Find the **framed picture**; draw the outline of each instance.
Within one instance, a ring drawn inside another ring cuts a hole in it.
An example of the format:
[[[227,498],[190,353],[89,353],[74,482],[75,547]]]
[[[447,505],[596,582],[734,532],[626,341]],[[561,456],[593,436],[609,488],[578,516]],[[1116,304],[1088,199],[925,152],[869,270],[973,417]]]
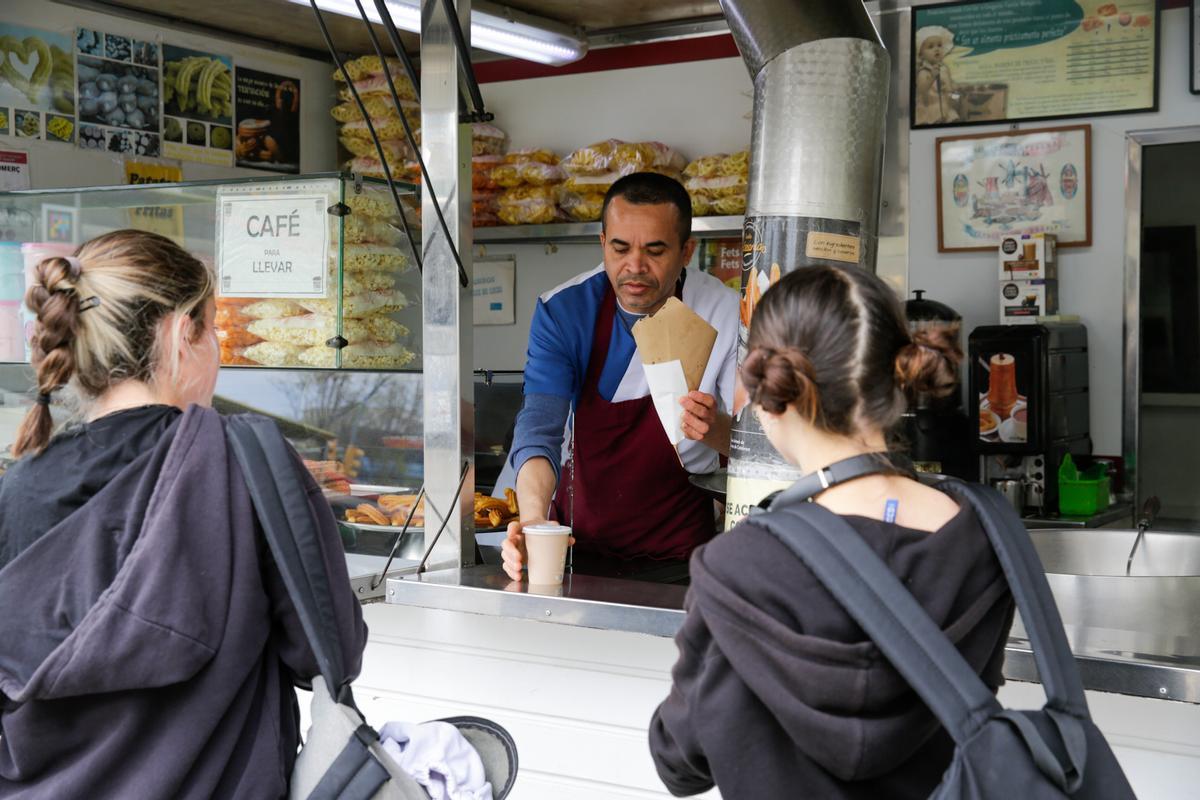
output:
[[[50,242],[73,244],[77,243],[77,227],[76,223],[77,211],[76,207],[45,204],[42,208],[42,229],[45,241]]]
[[[1190,0],[1190,35],[1189,39],[1190,91],[1194,94],[1200,94],[1200,2],[1196,0]]]
[[[1061,247],[1090,246],[1092,242],[1091,215],[1091,125],[1081,125],[994,133],[940,137],[936,140],[938,252],[982,251],[995,249],[1003,236],[1028,233],[1054,233]]]
[[[913,8],[910,102],[913,129],[1156,111],[1158,104],[1159,11],[1155,0],[1076,0],[1072,2],[1032,2],[1028,0],[963,0]]]

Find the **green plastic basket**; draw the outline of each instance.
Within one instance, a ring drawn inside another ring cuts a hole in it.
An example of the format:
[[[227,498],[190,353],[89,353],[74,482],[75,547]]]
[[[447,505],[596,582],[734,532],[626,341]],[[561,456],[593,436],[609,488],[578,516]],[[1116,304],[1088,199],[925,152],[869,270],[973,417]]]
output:
[[[1077,469],[1070,454],[1066,454],[1058,472],[1059,502],[1060,515],[1080,517],[1090,516],[1109,507],[1110,489],[1109,479],[1103,464],[1098,464],[1081,473]]]

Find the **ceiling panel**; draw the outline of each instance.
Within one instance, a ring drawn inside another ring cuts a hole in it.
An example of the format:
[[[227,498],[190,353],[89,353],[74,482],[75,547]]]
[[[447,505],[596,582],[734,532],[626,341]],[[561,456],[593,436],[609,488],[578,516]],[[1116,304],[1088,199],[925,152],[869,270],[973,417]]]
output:
[[[248,36],[310,51],[314,54],[324,54],[328,52],[311,8],[282,0],[107,0],[106,5],[154,14],[159,17],[200,25],[237,36]],[[339,14],[325,13],[324,18],[339,51],[350,53],[371,53],[373,48],[362,22]],[[419,50],[419,36],[401,31],[401,38],[408,52],[415,53]],[[382,28],[374,26],[385,52],[392,52]]]
[[[324,55],[326,48],[311,9],[285,0],[101,0],[96,4],[153,14],[169,25],[172,20],[195,24],[237,36],[246,36],[270,41]],[[524,0],[501,0],[501,4],[566,24],[592,31],[708,17],[722,14],[717,0]],[[362,23],[341,15],[326,13],[325,20],[339,50],[351,53],[373,53],[372,46]],[[419,51],[419,38],[414,34],[400,32],[405,46],[413,55]],[[375,26],[378,36],[388,50],[382,28]]]

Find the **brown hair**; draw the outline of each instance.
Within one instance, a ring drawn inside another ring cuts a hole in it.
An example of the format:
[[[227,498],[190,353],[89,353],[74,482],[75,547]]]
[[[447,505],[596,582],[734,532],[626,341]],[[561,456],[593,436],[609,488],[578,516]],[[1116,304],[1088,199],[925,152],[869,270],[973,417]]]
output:
[[[197,259],[165,236],[136,230],[118,230],[83,243],[73,258],[52,257],[37,264],[33,283],[27,289],[25,303],[37,318],[32,340],[32,364],[36,371],[38,399],[23,420],[12,448],[14,456],[42,452],[51,435],[50,394],[69,384],[85,399],[94,399],[111,387],[128,379],[153,384],[162,352],[177,353],[179,342],[159,343],[159,322],[171,312],[186,314],[192,321],[192,342],[203,332],[204,304],[213,293],[212,273]],[[170,376],[175,377],[178,364],[174,360],[166,364]]]
[[[925,331],[911,337],[897,296],[881,279],[862,269],[819,265],[800,268],[786,275],[764,295],[755,310],[748,341],[748,355],[741,368],[741,378],[752,402],[771,413],[780,413],[790,405],[820,429],[842,435],[851,435],[869,424],[886,431],[899,419],[905,405],[905,392],[945,395],[954,390],[961,351],[954,340]]]

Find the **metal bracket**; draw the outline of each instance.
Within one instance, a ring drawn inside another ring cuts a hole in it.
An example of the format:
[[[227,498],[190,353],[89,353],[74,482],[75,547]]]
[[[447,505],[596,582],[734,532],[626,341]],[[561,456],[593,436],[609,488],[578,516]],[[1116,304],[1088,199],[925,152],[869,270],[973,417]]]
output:
[[[328,347],[341,350],[349,345],[348,340],[339,335],[331,338],[324,343]]]
[[[327,214],[337,217],[344,217],[351,214],[351,208],[340,201],[326,208]]]

